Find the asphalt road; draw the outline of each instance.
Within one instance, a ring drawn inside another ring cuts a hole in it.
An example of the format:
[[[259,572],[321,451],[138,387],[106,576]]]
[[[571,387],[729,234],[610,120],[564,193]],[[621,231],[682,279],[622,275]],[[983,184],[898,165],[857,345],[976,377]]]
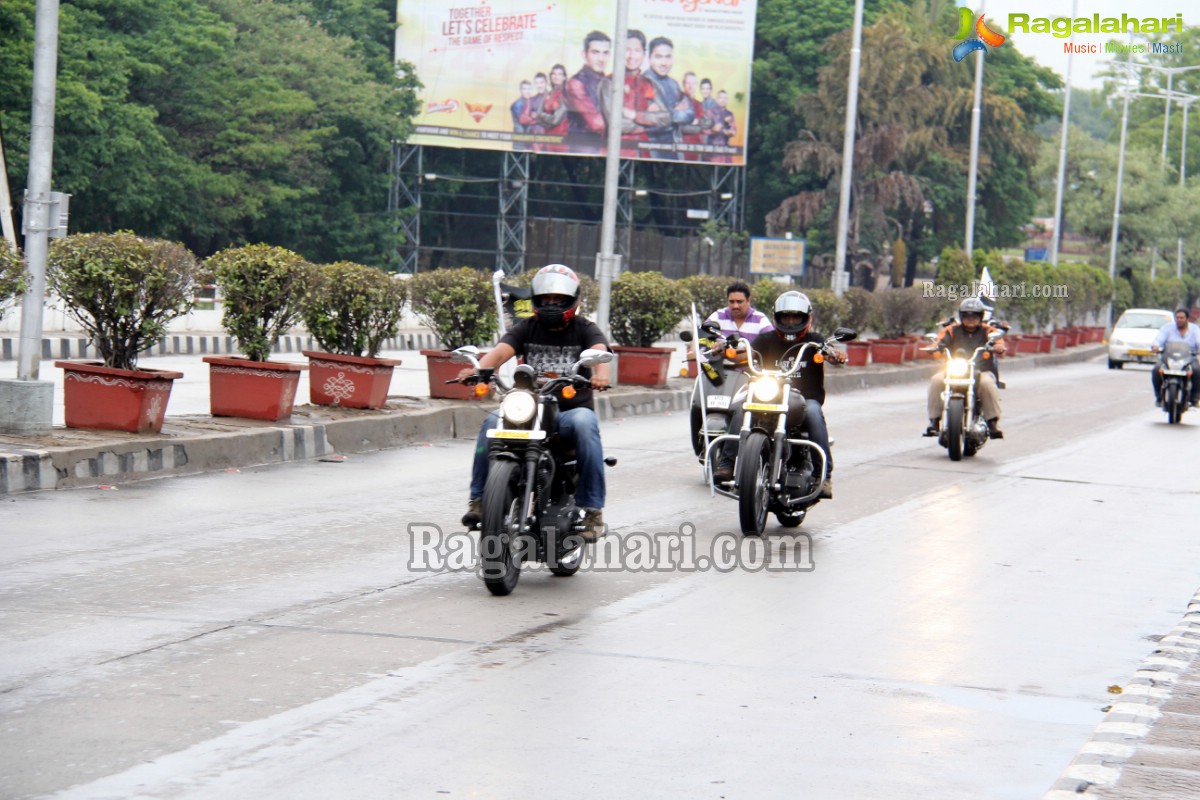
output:
[[[633,543],[680,534],[700,556],[738,542],[734,501],[709,496],[687,444],[684,413],[605,423],[606,448],[621,461],[609,474],[608,521],[627,548],[624,569],[598,569],[567,579],[529,572],[510,598],[491,598],[471,571],[418,570],[413,542],[453,532],[463,509],[471,443],[458,441],[355,457],[343,463],[311,462],[124,486],[15,496],[0,504],[0,797],[169,797],[794,798],[1025,798],[1039,796],[1068,764],[1110,703],[1106,687],[1124,682],[1200,586],[1194,453],[1200,442],[1200,412],[1174,428],[1152,406],[1145,370],[1109,371],[1097,363],[1012,374],[1004,397],[1006,438],[958,465],[924,437],[924,386],[913,385],[831,396],[826,405],[837,453],[836,499],[813,508],[796,541],[774,527],[766,540],[777,560],[807,569],[685,570],[667,556],[639,561]],[[598,565],[611,567],[622,557],[611,543]]]

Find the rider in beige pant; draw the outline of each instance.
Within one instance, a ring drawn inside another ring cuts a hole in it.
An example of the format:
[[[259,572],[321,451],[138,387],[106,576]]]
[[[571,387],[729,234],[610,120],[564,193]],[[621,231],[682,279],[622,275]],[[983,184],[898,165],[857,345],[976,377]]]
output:
[[[978,379],[976,390],[981,403],[981,412],[984,420],[996,420],[1000,415],[999,389],[994,374],[988,371],[977,373]],[[942,370],[932,377],[929,386],[927,402],[927,413],[929,420],[940,420],[944,409],[942,394],[944,387],[945,370]]]

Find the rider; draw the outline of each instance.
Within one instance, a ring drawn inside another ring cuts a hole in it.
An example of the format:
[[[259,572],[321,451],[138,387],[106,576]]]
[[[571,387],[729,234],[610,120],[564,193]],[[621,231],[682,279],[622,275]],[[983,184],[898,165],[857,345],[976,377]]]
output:
[[[958,315],[959,322],[943,329],[934,344],[935,348],[948,347],[952,353],[963,350],[971,354],[977,348],[985,344],[990,333],[999,329],[983,323],[985,307],[979,297],[966,297],[959,306]],[[995,358],[982,359],[977,369],[979,398],[990,437],[1000,439],[1004,436],[998,425],[1001,412]],[[930,424],[925,432],[926,436],[938,436],[944,406],[943,393],[945,372],[941,370],[931,378],[928,393],[927,408]],[[996,352],[1002,354],[1007,351],[1004,339],[998,339],[994,346]]]
[[[1192,355],[1191,365],[1193,373],[1190,402],[1192,406],[1200,406],[1200,363],[1197,362],[1196,355],[1200,348],[1200,326],[1189,322],[1187,310],[1181,307],[1174,312],[1174,321],[1162,327],[1151,346],[1154,352],[1160,352],[1168,342],[1181,341],[1189,345]],[[1156,366],[1151,372],[1153,387],[1157,405],[1161,406],[1162,401],[1161,394],[1162,376]]]
[[[540,269],[533,278],[531,287],[533,316],[519,321],[504,334],[497,345],[479,360],[480,369],[497,368],[514,356],[522,356],[539,376],[567,374],[585,349],[609,349],[605,337],[597,324],[577,314],[580,298],[580,281],[574,271],[562,264],[551,264]],[[606,492],[604,459],[597,416],[594,409],[592,389],[603,390],[610,386],[609,365],[602,362],[590,375],[590,388],[579,388],[573,399],[559,398],[558,432],[576,451],[579,476],[577,503],[585,512],[583,538],[592,542],[606,534],[602,512]],[[471,528],[480,522],[482,498],[489,465],[487,431],[495,427],[500,419],[498,410],[485,419],[478,436],[472,471],[468,510],[461,522]],[[475,374],[473,367],[459,373],[460,380]],[[586,367],[580,374],[588,375]]]
[[[812,304],[807,296],[797,291],[789,291],[780,295],[774,304],[774,328],[761,333],[752,340],[751,346],[765,368],[787,370],[803,344],[810,342],[821,344],[826,339],[811,330]],[[800,391],[792,393],[788,414],[788,428],[799,427],[807,433],[809,440],[821,447],[827,456],[827,476],[822,488],[821,498],[831,499],[833,462],[822,405],[825,398],[823,364],[814,358],[821,348],[809,348],[805,353],[803,365],[792,377],[793,386]],[[738,443],[727,441],[722,445],[721,454],[713,478],[719,484],[733,479],[733,464]],[[730,432],[740,432],[744,410],[739,403],[731,415]],[[848,357],[841,351],[832,348],[825,355],[839,364],[844,364]],[[744,360],[748,357],[742,352],[738,360]],[[797,426],[796,420],[802,416],[804,421]]]

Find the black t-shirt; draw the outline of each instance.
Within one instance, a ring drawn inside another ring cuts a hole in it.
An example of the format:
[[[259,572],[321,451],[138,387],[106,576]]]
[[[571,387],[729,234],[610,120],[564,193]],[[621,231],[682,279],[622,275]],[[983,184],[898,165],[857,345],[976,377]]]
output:
[[[607,343],[603,333],[596,324],[580,316],[575,316],[562,331],[550,331],[533,316],[520,321],[508,330],[499,342],[511,346],[517,355],[523,357],[525,363],[534,368],[539,377],[552,373],[561,376],[567,375],[584,350],[598,346],[606,349]],[[582,407],[594,409],[592,388],[578,388],[575,398],[569,399],[559,397],[559,409],[566,410]],[[584,367],[580,374],[591,378],[591,369]]]
[[[763,369],[789,369],[804,344],[810,342],[821,344],[825,341],[825,337],[811,331],[793,342],[786,342],[776,331],[767,331],[755,337],[751,345],[760,358]],[[811,347],[806,350],[803,365],[792,378],[792,384],[799,389],[806,399],[813,399],[822,405],[825,398],[825,392],[823,378],[823,363],[817,363],[812,359],[821,349]]]
[[[946,327],[941,333],[937,341],[937,347],[948,346],[953,355],[961,350],[968,359],[977,348],[986,344],[988,335],[997,328],[982,323],[972,332],[968,332],[960,322]],[[996,372],[995,358],[977,360],[977,368],[987,371]]]

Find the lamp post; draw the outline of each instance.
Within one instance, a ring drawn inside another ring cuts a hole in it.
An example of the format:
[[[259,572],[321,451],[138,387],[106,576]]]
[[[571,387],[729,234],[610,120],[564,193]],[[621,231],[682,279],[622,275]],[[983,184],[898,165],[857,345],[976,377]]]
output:
[[[1179,185],[1181,189],[1185,187],[1186,171],[1186,153],[1189,106],[1195,101],[1200,100],[1200,96],[1177,93],[1176,95],[1183,106],[1183,116],[1179,176]],[[1177,240],[1177,249],[1176,278],[1182,278],[1183,262],[1183,238],[1181,234]]]
[[[1128,82],[1132,72],[1131,68],[1126,76],[1126,83],[1124,87],[1124,92],[1118,167],[1116,182],[1113,218],[1110,248],[1109,273],[1110,280],[1115,281],[1115,271],[1119,230],[1121,198],[1127,134],[1128,114],[1131,92]],[[1106,328],[1112,328],[1112,303],[1110,299],[1107,309],[1106,318]],[[1132,67],[1132,53],[1130,53],[1128,65]]]
[[[969,257],[973,257],[975,219],[980,130],[981,124],[981,103],[983,83],[984,49],[979,49],[976,54],[974,93],[970,141],[970,154],[968,178],[965,248]],[[978,15],[983,18],[984,8],[981,0]]]
[[[611,92],[605,100],[608,104],[608,120],[604,196],[601,227],[601,252],[597,255],[596,270],[600,286],[596,323],[608,336],[612,281],[621,274],[620,256],[614,253],[620,165],[621,120],[624,106],[624,80],[629,0],[617,0],[616,35],[611,46],[610,57],[612,61]]]
[[[834,294],[841,297],[849,286],[849,272],[846,266],[850,197],[852,181],[854,146],[856,135],[857,107],[861,56],[862,25],[864,6],[864,0],[856,0],[854,14],[850,59],[840,184],[834,271],[831,282]]]
[[[1067,153],[1071,90],[1071,76],[1074,53],[1073,47],[1068,56],[1065,84],[1064,104],[1061,127],[1060,149],[1057,179],[1054,224],[1054,230],[1052,240],[1051,263],[1056,268],[1058,264],[1058,257],[1061,238],[1062,207],[1063,201]],[[1073,0],[1072,7],[1072,20],[1077,14],[1077,8],[1078,0]],[[1070,41],[1074,43],[1074,32]]]

